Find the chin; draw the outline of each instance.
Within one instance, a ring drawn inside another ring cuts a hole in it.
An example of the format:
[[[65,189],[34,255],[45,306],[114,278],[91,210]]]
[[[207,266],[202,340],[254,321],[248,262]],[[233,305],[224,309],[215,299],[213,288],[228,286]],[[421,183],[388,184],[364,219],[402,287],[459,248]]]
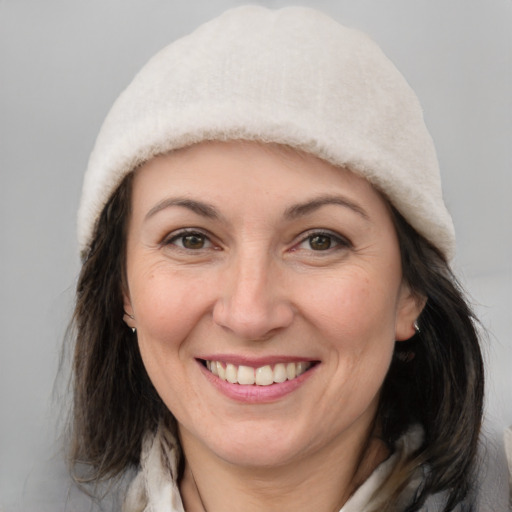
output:
[[[276,467],[285,465],[300,457],[310,446],[310,436],[306,435],[301,436],[299,432],[294,434],[290,428],[284,428],[283,424],[276,426],[274,422],[270,425],[260,421],[244,421],[230,427],[226,425],[205,429],[204,435],[196,431],[196,438],[202,439],[201,443],[205,449],[216,457],[226,462],[237,466],[250,468],[265,467]],[[189,438],[190,432],[184,435],[189,439],[184,439],[182,430],[182,442],[192,444],[197,442]]]
[[[233,443],[228,446],[223,447],[219,447],[217,455],[225,461],[236,466],[250,468],[275,468],[289,464],[298,458],[302,450],[296,447],[290,446],[281,442],[270,443],[253,441],[248,443]]]

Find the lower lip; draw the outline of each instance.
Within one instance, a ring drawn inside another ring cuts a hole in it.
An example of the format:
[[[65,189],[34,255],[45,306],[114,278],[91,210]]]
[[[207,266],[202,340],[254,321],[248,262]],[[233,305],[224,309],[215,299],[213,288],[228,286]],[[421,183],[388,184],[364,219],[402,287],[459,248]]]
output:
[[[269,403],[274,402],[290,394],[299,388],[313,373],[319,364],[313,366],[298,377],[281,383],[275,383],[267,386],[255,385],[246,385],[234,384],[223,380],[213,374],[198,360],[199,366],[203,374],[216,389],[226,396],[236,401],[248,403]]]

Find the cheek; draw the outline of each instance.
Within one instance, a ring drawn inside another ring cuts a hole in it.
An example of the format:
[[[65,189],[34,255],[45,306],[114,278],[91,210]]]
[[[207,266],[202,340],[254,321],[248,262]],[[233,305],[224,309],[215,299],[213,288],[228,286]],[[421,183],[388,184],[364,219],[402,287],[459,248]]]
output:
[[[382,285],[379,279],[374,279],[371,274],[361,273],[356,269],[352,272],[344,273],[343,277],[332,278],[321,287],[319,282],[309,299],[310,321],[321,334],[320,338],[329,354],[328,364],[332,373],[332,397],[336,396],[348,414],[358,415],[376,397],[388,371],[395,345],[396,285],[388,281]]]
[[[137,322],[137,329],[143,357],[150,351],[155,352],[156,356],[177,352],[187,347],[183,344],[188,335],[208,309],[204,287],[199,283],[193,280],[184,280],[170,273],[160,273],[154,272],[138,279],[139,286],[132,291],[132,301]]]
[[[207,294],[201,288],[200,284],[195,284],[193,280],[182,280],[172,275],[153,273],[138,281],[140,285],[132,291],[132,299],[137,322],[137,337],[142,360],[152,383],[169,410],[183,415],[187,408],[183,406],[183,400],[192,399],[188,384],[190,367],[189,336],[201,321],[208,308],[204,300]]]
[[[310,318],[328,332],[330,340],[339,340],[339,344],[353,344],[355,349],[363,350],[366,344],[386,340],[394,343],[394,330],[396,314],[396,304],[397,296],[395,292],[395,287],[368,276],[362,276],[355,272],[349,273],[340,278],[333,277],[322,284],[318,283],[310,290],[307,308],[310,312]]]
[[[327,364],[330,368],[331,375],[330,392],[325,394],[326,406],[336,402],[343,414],[339,414],[339,422],[344,418],[357,418],[371,407],[376,407],[378,394],[389,368],[394,348],[394,324],[396,309],[396,298],[394,294],[376,284],[374,280],[353,275],[339,280],[332,279],[330,284],[324,288],[316,287],[315,292],[310,295],[310,309],[316,320],[310,315],[310,320],[321,333],[321,340],[329,354]]]

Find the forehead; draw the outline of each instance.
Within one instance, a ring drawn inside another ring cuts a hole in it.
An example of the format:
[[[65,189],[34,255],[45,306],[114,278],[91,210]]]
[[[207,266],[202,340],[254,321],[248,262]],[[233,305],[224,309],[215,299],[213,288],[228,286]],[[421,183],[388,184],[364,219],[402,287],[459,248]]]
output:
[[[320,193],[332,188],[343,191],[355,198],[371,198],[377,201],[386,202],[380,193],[365,179],[344,168],[337,167],[317,157],[287,146],[244,141],[214,142],[201,143],[155,157],[136,170],[134,184],[136,191],[160,194],[189,189],[190,193],[199,193],[220,198],[230,194],[232,199],[243,190],[250,189],[254,193],[262,193],[266,196],[273,194],[282,200],[295,194]]]

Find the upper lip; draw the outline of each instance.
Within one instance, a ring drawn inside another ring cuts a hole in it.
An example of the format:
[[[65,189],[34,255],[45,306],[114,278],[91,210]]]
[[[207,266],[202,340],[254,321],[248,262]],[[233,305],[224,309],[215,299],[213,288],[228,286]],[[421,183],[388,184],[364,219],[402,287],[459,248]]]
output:
[[[308,357],[284,355],[261,356],[255,357],[230,354],[211,354],[198,357],[196,359],[207,361],[216,361],[233,364],[233,365],[238,366],[242,365],[257,368],[268,365],[272,365],[280,363],[318,362],[318,359]]]

